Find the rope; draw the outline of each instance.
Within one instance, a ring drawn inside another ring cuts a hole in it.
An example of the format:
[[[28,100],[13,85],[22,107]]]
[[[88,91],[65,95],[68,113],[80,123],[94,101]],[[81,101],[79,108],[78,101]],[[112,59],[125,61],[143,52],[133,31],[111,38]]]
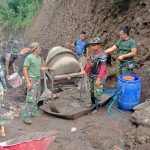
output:
[[[114,106],[115,102],[117,102],[118,98],[118,97],[121,93],[122,91],[124,94],[125,86],[125,85],[129,83],[131,81],[127,81],[127,82],[123,84],[121,89],[118,91],[117,89],[113,89],[105,91],[102,92],[105,94],[109,94],[113,95],[112,99],[110,103],[107,111],[109,116],[114,117],[119,117],[123,115],[123,110],[122,112],[119,108],[118,110],[118,107]],[[113,113],[111,111],[112,109],[116,111],[117,112]]]
[[[120,94],[122,90],[121,89],[118,93],[117,90],[118,89],[111,89],[109,90],[103,91],[103,94],[113,95],[113,96],[109,105],[107,112],[109,116],[113,117],[117,117],[122,116],[122,111],[121,110],[116,107],[118,106],[114,106],[115,103],[118,99],[119,92]],[[112,109],[116,111],[115,113],[112,113],[111,109],[112,111]]]
[[[113,96],[109,105],[107,112],[109,116],[114,117],[118,117],[122,116],[123,112],[122,114],[122,111],[115,106],[114,107],[115,102],[117,102],[119,94],[122,92],[124,85],[118,92],[117,89],[113,89],[102,92],[105,94],[113,95]],[[112,111],[112,109],[116,111],[115,113],[112,113],[111,109]]]
[[[114,117],[119,117],[123,115],[123,112],[115,106],[114,105],[115,103],[118,99],[118,95],[117,94],[113,96],[111,103],[110,103],[107,111],[109,116]],[[112,109],[116,111],[117,112],[113,113],[111,111]]]

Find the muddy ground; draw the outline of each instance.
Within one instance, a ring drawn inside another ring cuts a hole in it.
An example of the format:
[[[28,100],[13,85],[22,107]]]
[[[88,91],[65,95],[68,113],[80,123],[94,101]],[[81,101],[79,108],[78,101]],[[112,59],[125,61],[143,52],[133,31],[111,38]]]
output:
[[[45,0],[40,11],[34,19],[30,26],[26,30],[24,34],[27,44],[29,44],[34,41],[39,42],[42,48],[46,50],[45,55],[52,46],[60,45],[64,47],[66,42],[70,43],[74,41],[82,30],[86,30],[89,37],[100,35],[106,39],[105,48],[107,48],[113,44],[117,38],[117,32],[122,26],[127,25],[131,28],[131,37],[135,38],[138,42],[139,48],[138,54],[136,58],[136,73],[142,77],[142,88],[141,101],[144,101],[150,98],[150,73],[149,69],[150,61],[150,48],[149,41],[150,31],[149,29],[150,25],[149,8],[150,4],[149,0],[140,0],[136,1],[132,0],[128,10],[124,11],[115,8],[111,1],[100,0],[102,1],[94,0],[72,0],[71,4],[69,0],[59,1],[53,5],[51,0]],[[133,112],[124,112],[122,116],[113,118],[107,114],[108,104],[101,108],[99,112],[95,113],[91,113],[76,120],[70,120],[62,119],[47,115],[41,111],[43,117],[33,118],[33,125],[27,125],[23,123],[21,116],[10,121],[6,126],[6,137],[0,139],[2,141],[28,133],[36,131],[46,131],[57,130],[58,134],[54,143],[51,148],[51,150],[111,150],[115,145],[121,148],[129,150],[150,150],[150,134],[144,137],[144,141],[137,137],[142,137],[142,134],[149,133],[150,130],[144,127],[138,127],[132,124],[130,120],[130,114]],[[25,97],[21,88],[18,89],[10,89],[5,95],[5,101],[13,106],[23,109]],[[115,70],[110,66],[110,76],[107,82],[106,88],[115,88],[116,80],[114,77]],[[72,126],[77,128],[76,132],[71,132]],[[111,58],[114,60],[115,56]]]
[[[100,111],[96,113],[92,112],[78,119],[74,120],[69,120],[57,118],[46,114],[41,111],[41,116],[33,119],[32,125],[28,125],[24,124],[21,117],[21,112],[19,118],[15,118],[9,122],[6,126],[6,137],[0,139],[1,142],[27,133],[39,131],[48,131],[55,130],[59,132],[54,143],[50,149],[53,150],[111,150],[115,145],[121,148],[126,149],[134,150],[135,146],[137,146],[135,150],[145,145],[139,144],[139,142],[133,141],[135,134],[139,129],[130,121],[130,114],[133,112],[123,112],[123,115],[119,117],[112,117],[107,114],[108,104],[100,109]],[[10,104],[15,107],[23,109],[25,96],[23,93],[23,88],[17,89],[9,89],[5,96],[5,102]],[[116,84],[114,78],[110,78],[106,84],[106,88],[112,88]],[[78,129],[71,133],[72,126]],[[125,148],[127,144],[128,148]],[[141,148],[144,150],[147,148]],[[143,85],[146,89],[148,86],[146,87]],[[132,134],[129,132],[132,131]]]

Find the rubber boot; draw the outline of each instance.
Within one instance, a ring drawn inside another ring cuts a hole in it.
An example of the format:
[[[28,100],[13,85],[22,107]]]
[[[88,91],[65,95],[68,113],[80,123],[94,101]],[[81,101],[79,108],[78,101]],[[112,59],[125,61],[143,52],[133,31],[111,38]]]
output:
[[[36,108],[38,107],[36,107],[32,109],[32,113],[31,116],[34,117],[41,117],[41,115],[38,109]]]
[[[99,110],[100,108],[100,102],[98,100],[96,103],[96,110]]]
[[[23,117],[23,119],[24,123],[29,124],[33,123],[32,122],[31,118],[29,117]]]
[[[91,103],[94,104],[95,104],[95,97],[93,96],[91,96]]]

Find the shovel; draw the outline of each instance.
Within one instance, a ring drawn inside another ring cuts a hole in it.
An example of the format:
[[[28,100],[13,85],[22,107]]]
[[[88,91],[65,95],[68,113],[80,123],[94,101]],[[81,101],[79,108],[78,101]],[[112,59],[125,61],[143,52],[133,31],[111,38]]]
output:
[[[53,98],[53,87],[52,89],[53,85],[53,76],[52,78],[52,82],[51,86],[52,92],[47,88],[46,77],[45,71],[43,74],[44,76],[44,85],[45,89],[41,96],[40,95],[40,100],[44,100],[43,101],[45,100],[46,102],[46,99],[52,112],[54,112],[59,113],[59,112],[52,102]],[[49,101],[49,100],[51,96],[51,101]]]
[[[82,94],[83,91],[83,87],[86,92],[88,91],[88,88],[87,81],[88,83],[87,79],[88,81],[87,76],[83,76],[81,80],[81,82],[79,94],[79,100],[80,104],[83,102],[85,101],[82,99],[83,92]]]
[[[51,97],[52,93],[47,87],[46,78],[45,72],[43,72],[44,82],[44,88],[45,88],[43,93],[41,94],[40,99],[41,100],[49,99]]]
[[[84,79],[84,77],[82,77],[81,81],[80,85],[81,83],[80,88],[80,93],[79,91],[80,96],[79,94],[80,103],[83,102],[82,97],[82,91]]]
[[[53,95],[54,96],[53,90],[54,92],[53,88],[54,90],[54,77],[53,79],[54,76],[52,74],[51,83],[51,93],[52,91],[51,96],[51,105],[49,102],[49,104],[51,111],[58,113],[59,113],[58,109],[56,108],[52,102],[54,99]]]

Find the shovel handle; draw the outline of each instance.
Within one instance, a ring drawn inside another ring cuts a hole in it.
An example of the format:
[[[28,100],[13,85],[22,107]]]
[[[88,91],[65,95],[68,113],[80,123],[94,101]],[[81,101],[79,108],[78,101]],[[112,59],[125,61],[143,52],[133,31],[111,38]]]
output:
[[[54,86],[53,88],[54,84],[54,71],[51,71],[51,72],[51,76],[49,71],[48,71],[45,72],[45,73],[47,77],[51,82],[51,93],[52,91],[51,98],[52,102],[53,100],[53,92]]]
[[[54,80],[54,73],[55,75],[54,71],[50,71],[49,73],[49,71],[45,71],[45,73],[48,79],[51,80],[53,78]]]
[[[52,76],[51,83],[51,93],[52,91],[51,97],[52,102],[53,100],[53,92],[54,80]]]

